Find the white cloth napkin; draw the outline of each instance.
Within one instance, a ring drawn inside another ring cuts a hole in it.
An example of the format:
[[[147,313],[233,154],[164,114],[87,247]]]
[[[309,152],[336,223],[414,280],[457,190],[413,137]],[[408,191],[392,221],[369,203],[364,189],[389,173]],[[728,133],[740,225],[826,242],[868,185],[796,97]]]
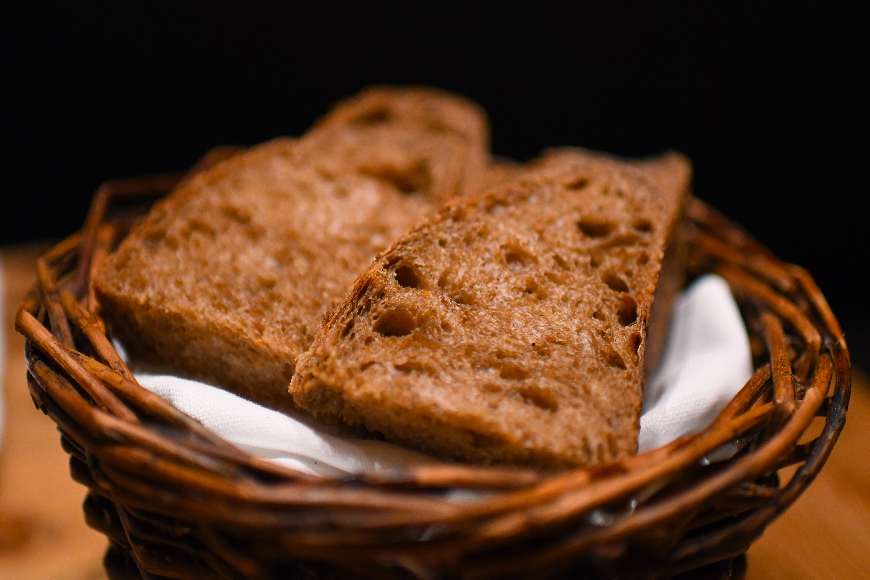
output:
[[[675,305],[668,339],[660,366],[654,374],[645,393],[644,411],[641,419],[640,450],[644,451],[667,443],[681,436],[702,430],[732,398],[752,374],[748,340],[743,323],[726,283],[720,277],[704,276],[682,293]],[[383,442],[345,438],[319,425],[304,415],[285,415],[262,407],[222,390],[200,383],[166,375],[136,373],[142,386],[160,395],[222,437],[249,452],[308,473],[332,477],[364,473],[383,473],[410,466],[436,463],[435,459]]]
[[[285,414],[263,407],[223,390],[201,383],[171,376],[135,373],[142,386],[161,396],[179,409],[203,423],[209,429],[248,452],[307,473],[331,477],[338,477],[364,473],[372,474],[385,473],[414,465],[433,464],[438,462],[426,456],[385,442],[348,438],[335,434],[329,427],[319,425],[306,415],[293,413]]]
[[[640,426],[639,447],[641,452],[664,445],[685,435],[698,432],[708,425],[746,383],[752,375],[751,353],[746,329],[726,282],[718,276],[707,275],[697,280],[678,297],[673,310],[666,344],[662,359],[645,388]]]

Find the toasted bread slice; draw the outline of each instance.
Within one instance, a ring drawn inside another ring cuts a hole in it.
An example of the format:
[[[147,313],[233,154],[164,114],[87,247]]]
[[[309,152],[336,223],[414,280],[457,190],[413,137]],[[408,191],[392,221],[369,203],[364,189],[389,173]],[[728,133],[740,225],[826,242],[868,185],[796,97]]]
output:
[[[645,353],[651,308],[666,245],[680,214],[685,187],[664,191],[643,172],[607,157],[566,151],[479,197],[449,203],[378,257],[331,316],[308,352],[299,359],[290,390],[297,404],[320,418],[357,424],[382,433],[389,439],[444,457],[487,463],[533,464],[545,468],[605,464],[636,451]],[[666,162],[682,165],[676,156]],[[676,168],[687,176],[687,165]]]
[[[480,188],[479,178],[489,162],[489,132],[486,114],[479,106],[461,96],[431,88],[372,87],[338,104],[302,138],[303,147],[320,169],[330,175],[348,166],[357,167],[361,173],[385,180],[403,191],[420,193],[443,202],[456,196],[476,193]]]
[[[299,161],[298,142],[282,138],[253,148],[189,179],[156,206],[104,263],[93,282],[98,301],[114,335],[138,358],[167,365],[187,375],[229,388],[243,396],[275,408],[287,408],[286,386],[292,376],[296,357],[308,348],[328,309],[350,288],[356,276],[370,261],[434,207],[425,197],[403,194],[382,181],[352,173],[326,177]]]

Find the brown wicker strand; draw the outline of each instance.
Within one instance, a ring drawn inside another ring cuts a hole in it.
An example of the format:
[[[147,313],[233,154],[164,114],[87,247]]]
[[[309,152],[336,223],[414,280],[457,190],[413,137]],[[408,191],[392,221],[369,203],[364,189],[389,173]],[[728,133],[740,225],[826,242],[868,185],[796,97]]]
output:
[[[90,344],[96,352],[110,367],[124,378],[135,383],[133,374],[115,350],[106,336],[105,329],[69,292],[62,290],[60,294],[60,301],[67,315],[89,340]]]
[[[806,347],[798,360],[794,362],[794,374],[803,380],[807,375],[813,363],[819,355],[821,344],[821,336],[819,331],[794,303],[790,302],[787,298],[764,285],[756,279],[732,265],[724,265],[717,269],[716,273],[726,279],[733,290],[745,296],[751,296],[755,300],[772,309],[798,332],[805,343]]]
[[[37,279],[43,302],[50,320],[52,334],[59,340],[61,344],[67,347],[72,347],[73,343],[72,333],[67,318],[63,313],[54,279],[45,260],[39,257],[36,263]]]
[[[795,386],[785,335],[780,320],[769,311],[762,311],[761,316],[764,333],[771,359],[771,371],[773,383],[773,401],[775,405],[777,416],[775,420],[777,424],[781,424],[793,414],[795,409]],[[767,427],[773,429],[776,425],[772,424]]]
[[[118,228],[115,222],[103,223],[98,229],[89,266],[88,279],[92,279],[112,249],[118,233]],[[89,284],[87,290],[87,310],[92,313],[97,314],[99,306],[96,297],[93,286]],[[105,326],[100,319],[96,319],[104,335],[107,332]]]
[[[136,197],[146,195],[160,195],[171,189],[181,179],[182,174],[172,173],[106,182],[99,187],[92,200],[82,232],[81,259],[76,270],[75,287],[75,294],[80,297],[87,286],[88,275],[90,271],[90,264],[96,244],[98,231],[112,200],[121,197]]]
[[[24,310],[20,310],[16,319],[16,329],[23,334],[60,365],[70,376],[74,377],[76,381],[102,409],[133,423],[138,422],[136,415],[131,411],[109,390],[98,380],[85,369],[73,355],[32,316]],[[67,321],[64,315],[63,320]]]

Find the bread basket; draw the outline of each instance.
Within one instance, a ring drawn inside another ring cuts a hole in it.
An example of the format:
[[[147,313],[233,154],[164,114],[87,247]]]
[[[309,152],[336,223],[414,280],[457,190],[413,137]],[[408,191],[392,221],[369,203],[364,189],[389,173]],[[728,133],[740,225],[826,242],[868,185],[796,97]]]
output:
[[[104,566],[111,578],[177,579],[296,578],[600,578],[741,577],[747,548],[802,492],[822,467],[844,424],[850,393],[850,362],[842,331],[816,284],[806,270],[782,262],[727,219],[697,199],[689,200],[691,275],[714,272],[725,278],[737,299],[751,336],[755,375],[705,431],[603,468],[551,474],[522,469],[464,466],[429,467],[383,476],[328,481],[278,466],[238,450],[136,383],[108,339],[88,283],[90,275],[148,205],[137,203],[171,189],[180,176],[164,175],[106,183],[98,190],[83,230],[50,249],[37,261],[37,282],[19,311],[15,326],[27,339],[28,384],[35,404],[58,425],[73,479],[90,488],[84,507],[87,523],[110,539]],[[733,442],[740,450],[732,459],[710,464],[705,458],[717,448]],[[477,499],[456,502],[456,495]]]

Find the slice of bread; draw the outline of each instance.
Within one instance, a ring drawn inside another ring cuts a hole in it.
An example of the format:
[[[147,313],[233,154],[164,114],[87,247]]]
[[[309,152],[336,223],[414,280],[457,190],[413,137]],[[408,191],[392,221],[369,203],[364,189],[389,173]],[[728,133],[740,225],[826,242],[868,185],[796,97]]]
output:
[[[157,204],[102,266],[93,282],[98,301],[114,335],[139,359],[164,364],[193,377],[207,380],[274,408],[288,407],[286,386],[292,376],[296,357],[308,348],[328,309],[348,290],[357,274],[379,253],[433,208],[431,200],[404,194],[378,180],[354,174],[325,177],[298,162],[298,142],[282,139],[252,148],[188,180],[170,196]]]
[[[443,202],[456,196],[476,193],[480,189],[479,178],[489,162],[489,132],[486,114],[479,106],[460,96],[436,89],[420,87],[369,87],[357,95],[339,103],[303,137],[303,148],[310,153],[310,160],[329,175],[347,164],[358,167],[360,172],[387,181],[403,191],[421,193]]]
[[[643,171],[604,156],[563,151],[518,174],[484,195],[449,203],[378,257],[331,316],[308,352],[299,359],[290,390],[297,404],[320,418],[355,424],[383,433],[388,439],[444,457],[489,463],[533,464],[545,468],[605,464],[636,451],[644,364],[651,308],[665,249],[679,216],[686,186],[663,189]],[[677,156],[652,162],[657,169],[672,163],[681,176],[672,183],[687,180],[689,166]]]

